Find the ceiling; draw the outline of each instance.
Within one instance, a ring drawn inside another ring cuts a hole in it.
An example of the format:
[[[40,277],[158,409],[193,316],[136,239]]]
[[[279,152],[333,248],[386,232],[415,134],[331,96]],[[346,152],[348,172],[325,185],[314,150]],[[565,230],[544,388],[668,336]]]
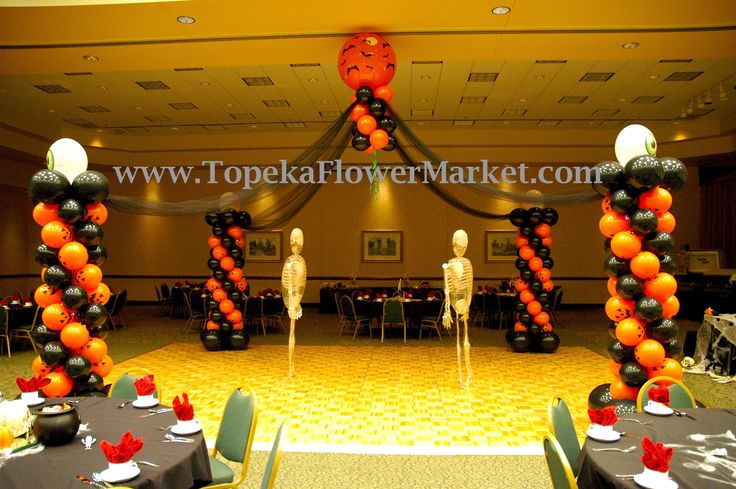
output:
[[[291,132],[322,129],[348,105],[351,92],[340,80],[335,61],[342,43],[354,32],[369,30],[382,33],[392,44],[400,61],[392,84],[395,109],[414,126],[460,131],[505,127],[537,131],[564,128],[618,128],[635,120],[648,124],[687,124],[693,121],[731,117],[736,111],[736,8],[731,0],[692,1],[619,1],[614,9],[587,1],[546,2],[542,0],[475,1],[461,7],[454,1],[396,2],[364,9],[345,1],[323,0],[319,10],[307,11],[309,3],[292,1],[269,2],[214,0],[203,2],[52,2],[0,1],[0,121],[10,127],[47,135],[68,128],[139,137],[158,134],[182,134],[258,130]],[[512,9],[507,15],[493,15],[490,8],[504,4]],[[195,18],[193,25],[176,22],[181,14]],[[621,46],[633,42],[639,45],[628,50]]]

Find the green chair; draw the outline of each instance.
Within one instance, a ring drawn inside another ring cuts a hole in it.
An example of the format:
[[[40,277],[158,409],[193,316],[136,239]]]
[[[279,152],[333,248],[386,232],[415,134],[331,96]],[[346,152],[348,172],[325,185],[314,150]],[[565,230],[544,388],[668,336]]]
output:
[[[544,436],[543,443],[546,460],[554,489],[577,489],[578,487],[576,480],[559,443],[555,437],[549,434]]]
[[[419,330],[419,339],[423,338],[422,337],[422,331],[425,329],[434,330],[437,332],[439,340],[442,344],[442,336],[441,331],[439,326],[442,321],[442,317],[444,312],[444,301],[436,301],[438,302],[436,314],[426,315],[421,318]]]
[[[263,478],[262,480],[261,489],[272,489],[274,485],[282,454],[281,441],[286,432],[285,427],[283,422],[279,429],[269,456]]]
[[[205,487],[223,489],[237,489],[245,480],[258,418],[258,411],[254,393],[247,387],[245,393],[238,389],[231,394],[225,406],[214,448],[209,458],[213,482]],[[241,464],[241,469],[237,482],[235,478],[235,473],[228,465],[216,458],[218,453],[224,458],[229,461]]]
[[[138,397],[135,387],[135,382],[136,378],[154,374],[152,372],[144,368],[139,368],[127,371],[117,380],[112,385],[109,392],[109,398],[134,399]],[[161,383],[154,377],[156,387],[153,396],[162,401]]]
[[[38,349],[32,336],[32,332],[36,325],[40,324],[41,315],[39,306],[34,309],[28,308],[16,308],[11,310],[5,307],[0,307],[0,338],[4,338],[4,342],[0,341],[0,355],[2,351],[3,342],[7,348],[8,357],[11,358],[11,339],[14,337],[21,337],[29,340],[35,352],[38,353]],[[13,316],[11,322],[11,313]]]
[[[636,402],[637,412],[641,412],[645,403],[648,399],[648,392],[651,388],[668,385],[670,394],[670,402],[669,406],[676,409],[696,408],[697,404],[691,391],[680,381],[671,377],[659,376],[649,380],[640,388]]]
[[[403,302],[398,298],[392,298],[385,301],[383,305],[383,312],[381,324],[381,341],[383,344],[384,338],[384,328],[386,324],[400,324],[403,326],[404,338],[404,343],[406,343],[406,322],[404,316]]]
[[[550,433],[555,437],[562,449],[565,457],[574,476],[578,476],[580,468],[577,461],[581,448],[578,440],[574,423],[570,412],[564,400],[558,397],[554,396],[549,400],[548,413],[548,428]]]
[[[372,340],[371,318],[367,316],[359,316],[357,315],[353,301],[348,295],[343,295],[340,300],[341,301],[342,309],[347,324],[355,324],[353,339],[357,336],[358,329],[362,326],[367,326],[370,336]]]

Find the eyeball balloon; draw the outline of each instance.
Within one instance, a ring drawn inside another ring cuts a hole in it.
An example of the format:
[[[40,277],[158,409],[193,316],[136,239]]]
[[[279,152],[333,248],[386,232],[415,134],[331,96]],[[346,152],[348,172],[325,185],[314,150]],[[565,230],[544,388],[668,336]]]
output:
[[[625,167],[628,162],[634,158],[646,155],[656,157],[657,144],[652,132],[644,126],[637,124],[633,124],[626,127],[618,134],[615,144],[615,152],[618,162]]]
[[[63,174],[71,182],[77,176],[87,170],[88,160],[85,150],[77,141],[69,138],[63,138],[54,142],[49,149],[47,153],[47,165],[49,170],[56,170]]]

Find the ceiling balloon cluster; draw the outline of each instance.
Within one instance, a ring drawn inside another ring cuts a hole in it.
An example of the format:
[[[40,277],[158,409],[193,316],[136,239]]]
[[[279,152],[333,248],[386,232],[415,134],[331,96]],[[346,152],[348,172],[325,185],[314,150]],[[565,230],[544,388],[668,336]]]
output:
[[[617,161],[599,163],[600,182],[593,186],[603,198],[599,229],[606,238],[604,245],[609,254],[603,265],[609,277],[608,290],[611,295],[604,306],[612,339],[608,347],[611,371],[616,378],[610,383],[596,387],[589,396],[590,408],[599,408],[607,404],[616,405],[619,414],[629,412],[641,386],[650,378],[662,375],[678,379],[682,378],[682,370],[676,358],[681,353],[682,345],[678,339],[678,325],[674,318],[680,307],[676,295],[677,283],[673,275],[678,267],[673,253],[674,241],[672,235],[676,222],[670,210],[673,201],[672,194],[682,188],[687,178],[687,169],[678,159],[665,157],[656,158],[657,143],[651,131],[640,125],[631,125],[622,130],[616,141]]]

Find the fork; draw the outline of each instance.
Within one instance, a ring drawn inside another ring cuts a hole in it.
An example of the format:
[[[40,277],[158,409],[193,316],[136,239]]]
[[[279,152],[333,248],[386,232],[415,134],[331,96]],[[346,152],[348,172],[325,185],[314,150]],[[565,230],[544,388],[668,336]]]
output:
[[[104,487],[109,488],[113,487],[112,484],[108,483],[107,481],[103,480],[101,474],[97,472],[93,472],[92,476],[92,480],[97,483],[103,486]]]
[[[120,408],[123,408],[128,404],[132,402],[132,400],[129,400],[125,401],[116,407]]]
[[[639,423],[641,425],[647,425],[652,424],[652,421],[646,421],[644,422],[637,419],[627,418],[625,419],[619,419],[622,421],[626,421]]]
[[[624,453],[628,453],[636,449],[638,447],[634,446],[629,447],[624,449],[620,448],[608,447],[610,448],[592,448],[592,450],[597,452],[610,451],[616,451]]]
[[[136,464],[145,465],[152,467],[158,468],[162,466],[159,464],[154,463],[146,461],[140,460],[136,460],[135,462]]]

